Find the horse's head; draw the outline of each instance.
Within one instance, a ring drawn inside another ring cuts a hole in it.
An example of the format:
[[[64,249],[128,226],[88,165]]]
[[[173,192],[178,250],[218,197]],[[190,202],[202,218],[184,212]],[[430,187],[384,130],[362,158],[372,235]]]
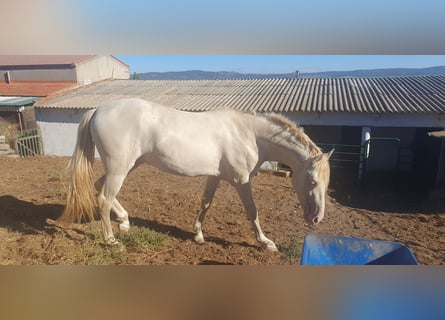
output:
[[[303,166],[302,170],[293,173],[292,183],[298,195],[304,213],[304,217],[307,223],[316,224],[320,222],[324,217],[325,203],[325,198],[327,193],[327,189],[329,184],[330,170],[328,159],[333,154],[334,149],[327,153],[323,153],[307,160]]]

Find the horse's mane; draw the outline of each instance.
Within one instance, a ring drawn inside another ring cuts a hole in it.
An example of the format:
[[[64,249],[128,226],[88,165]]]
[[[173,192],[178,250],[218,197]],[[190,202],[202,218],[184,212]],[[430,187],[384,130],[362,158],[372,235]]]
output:
[[[282,128],[283,131],[287,131],[289,133],[301,142],[307,150],[310,157],[314,157],[323,154],[321,150],[305,133],[303,128],[299,126],[295,123],[287,118],[279,114],[270,113],[264,115],[269,121],[278,126]],[[320,175],[327,185],[329,185],[330,175],[330,169],[328,161],[317,161],[316,166],[320,171]]]
[[[306,135],[303,128],[299,126],[294,122],[283,116],[279,114],[272,113],[268,113],[263,115],[272,123],[282,128],[282,130],[288,132],[302,143],[308,150],[310,156],[316,156],[322,153],[321,149]]]

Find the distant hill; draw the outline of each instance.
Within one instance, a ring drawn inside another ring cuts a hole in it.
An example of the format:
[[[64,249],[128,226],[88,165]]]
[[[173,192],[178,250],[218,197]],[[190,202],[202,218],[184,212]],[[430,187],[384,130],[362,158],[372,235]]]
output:
[[[295,78],[296,72],[279,74],[264,74],[242,73],[226,71],[215,72],[196,70],[188,70],[190,71],[166,72],[153,72],[139,73],[138,75],[141,80],[211,80],[234,79],[270,78]],[[300,73],[300,78],[317,78],[350,77],[377,77],[400,76],[413,76],[436,75],[445,75],[445,66],[434,66],[436,67],[422,68],[402,68],[380,69],[345,71],[335,71],[311,73]]]
[[[188,71],[168,72],[155,72],[139,73],[138,75],[141,80],[209,80],[232,79],[240,79],[263,78],[286,78],[295,77],[295,73],[283,74],[247,74],[235,72],[225,71],[213,72],[209,71],[193,70]]]
[[[436,67],[420,68],[399,68],[379,69],[365,70],[343,71],[332,71],[328,72],[312,73],[302,74],[302,76],[307,77],[321,77],[325,78],[342,77],[377,77],[400,76],[415,76],[438,75],[445,75],[445,66],[434,66]]]

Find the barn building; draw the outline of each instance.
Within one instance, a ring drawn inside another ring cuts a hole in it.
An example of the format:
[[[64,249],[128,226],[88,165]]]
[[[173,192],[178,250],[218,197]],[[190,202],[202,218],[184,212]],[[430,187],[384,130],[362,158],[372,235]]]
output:
[[[352,173],[353,179],[372,184],[374,180],[390,187],[412,185],[422,190],[443,185],[445,181],[444,144],[441,139],[433,139],[426,133],[445,129],[445,76],[415,76],[411,77],[357,78],[315,78],[223,80],[163,80],[119,80],[99,82],[58,96],[40,100],[36,105],[37,122],[42,130],[45,152],[52,155],[71,156],[75,143],[77,126],[84,112],[110,100],[131,97],[138,97],[190,112],[198,112],[222,108],[230,108],[247,112],[270,112],[281,113],[304,127],[309,136],[324,149],[337,148],[331,164],[335,172]]]
[[[15,140],[22,135],[30,135],[22,131],[36,129],[35,113],[33,107],[34,103],[43,97],[60,93],[66,90],[89,84],[106,79],[129,79],[130,67],[111,55],[0,55],[0,136],[5,137],[13,145]]]
[[[14,107],[18,108],[32,104],[30,101],[36,101],[40,98],[70,89],[100,81],[107,79],[129,79],[130,75],[130,67],[113,56],[109,55],[100,56],[96,55],[0,55],[0,96],[2,104],[5,108],[0,108],[0,112],[6,109],[10,110]]]
[[[130,70],[129,66],[111,55],[0,55],[0,72],[2,76],[0,79],[0,92],[3,96],[7,94],[12,95],[27,96],[31,95],[38,96],[47,96],[48,94],[73,85],[82,85],[89,84],[106,79],[129,79],[130,75]]]

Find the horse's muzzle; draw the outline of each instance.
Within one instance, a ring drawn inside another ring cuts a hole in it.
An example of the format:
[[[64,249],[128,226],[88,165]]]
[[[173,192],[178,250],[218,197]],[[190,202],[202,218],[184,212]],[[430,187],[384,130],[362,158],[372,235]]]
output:
[[[316,225],[322,221],[324,215],[322,213],[318,212],[314,213],[309,213],[304,215],[305,221],[309,224],[311,224]]]

